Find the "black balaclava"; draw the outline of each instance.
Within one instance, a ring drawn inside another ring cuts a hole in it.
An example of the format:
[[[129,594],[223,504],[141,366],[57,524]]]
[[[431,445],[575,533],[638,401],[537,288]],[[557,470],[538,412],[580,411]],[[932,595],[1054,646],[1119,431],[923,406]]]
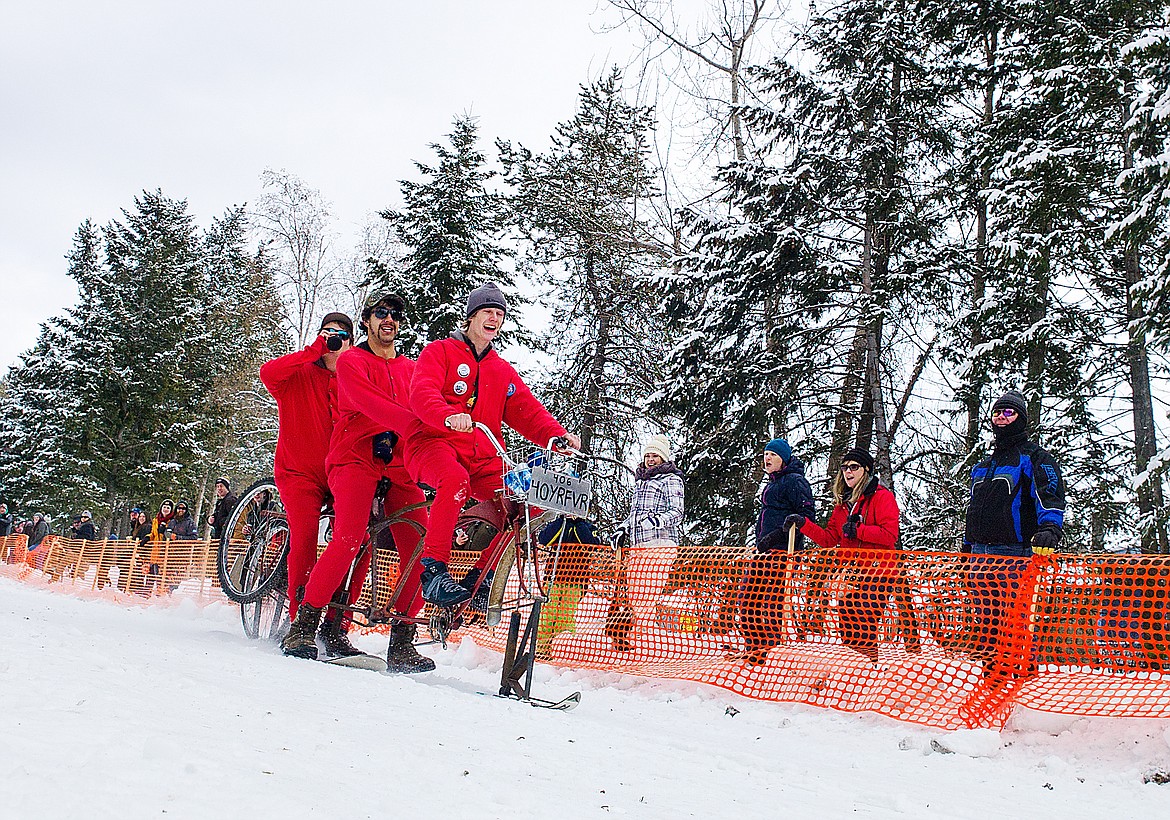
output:
[[[1026,400],[1022,394],[1017,391],[1008,391],[992,405],[992,412],[998,409],[1009,408],[1015,410],[1017,414],[1010,424],[1002,426],[991,425],[995,440],[995,447],[1018,445],[1027,439],[1028,429],[1028,421]]]

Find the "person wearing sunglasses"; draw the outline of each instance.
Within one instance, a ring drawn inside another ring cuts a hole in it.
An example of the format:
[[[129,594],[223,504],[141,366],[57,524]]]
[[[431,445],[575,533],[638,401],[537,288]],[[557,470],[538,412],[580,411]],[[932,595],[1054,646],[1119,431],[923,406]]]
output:
[[[317,558],[318,526],[322,507],[329,490],[326,471],[326,459],[333,430],[336,407],[336,374],[338,359],[352,345],[353,323],[349,315],[332,311],[323,317],[317,336],[303,349],[268,361],[260,367],[260,380],[276,401],[279,423],[275,459],[275,479],[287,516],[289,528],[289,550],[287,559],[289,614],[295,620],[299,603],[299,595]]]
[[[175,507],[175,515],[168,523],[166,529],[168,540],[198,540],[198,528],[186,501],[180,500]]]
[[[974,599],[978,629],[973,657],[983,663],[983,673],[988,675],[998,656],[1003,614],[1018,591],[1023,561],[1006,560],[1029,558],[1034,551],[1050,553],[1061,542],[1065,507],[1065,486],[1059,466],[1051,455],[1029,439],[1027,405],[1023,394],[1009,390],[992,405],[990,422],[994,438],[992,453],[973,468],[962,551],[970,554],[968,581]],[[1030,662],[1019,673],[1034,671]]]
[[[841,640],[844,644],[865,656],[875,666],[879,660],[878,635],[882,614],[894,586],[897,570],[895,557],[891,554],[898,542],[900,510],[893,493],[880,483],[874,472],[874,457],[863,449],[853,448],[842,457],[840,470],[834,478],[832,488],[835,506],[824,528],[802,514],[790,514],[785,520],[785,528],[793,526],[819,546],[827,548],[838,547],[837,556],[841,564],[845,590],[839,608]]]
[[[365,538],[372,506],[381,479],[389,480],[382,507],[389,514],[426,500],[424,494],[405,471],[401,446],[397,445],[414,417],[406,404],[415,362],[397,350],[397,337],[405,317],[405,302],[399,295],[377,293],[367,300],[360,319],[367,338],[337,359],[337,417],[325,462],[329,488],[334,500],[333,537],[307,577],[299,610],[282,648],[287,655],[316,658],[314,635],[319,626],[327,654],[356,654],[346,635],[350,622],[349,616],[331,611],[322,621],[322,612],[342,585]],[[435,663],[414,649],[415,625],[396,621],[391,626],[391,644],[387,657],[389,671],[407,673],[430,671]],[[409,579],[397,592],[397,613],[412,616],[423,607],[416,584]],[[389,527],[389,537],[409,554],[418,540],[418,531],[404,519]],[[367,550],[353,577],[364,579],[372,556]],[[421,506],[407,516],[424,528],[428,517]],[[360,583],[349,590],[351,606],[361,594]]]
[[[415,480],[436,488],[421,559],[421,580],[424,600],[449,608],[469,599],[477,580],[489,580],[488,549],[460,583],[451,578],[448,568],[456,520],[467,497],[488,501],[502,488],[502,463],[491,442],[473,426],[479,421],[486,425],[501,443],[504,423],[541,448],[555,437],[564,437],[572,447],[580,447],[580,439],[566,430],[533,395],[512,365],[499,356],[493,345],[508,312],[505,296],[495,283],[490,282],[471,291],[467,299],[464,326],[447,338],[430,342],[420,354],[410,392],[410,406],[417,417],[410,427],[405,464]]]

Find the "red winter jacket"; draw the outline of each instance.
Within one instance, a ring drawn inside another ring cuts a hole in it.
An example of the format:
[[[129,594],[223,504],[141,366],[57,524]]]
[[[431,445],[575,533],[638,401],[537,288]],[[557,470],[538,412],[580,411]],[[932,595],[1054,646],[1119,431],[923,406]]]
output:
[[[470,341],[461,333],[455,332],[448,338],[431,342],[423,350],[418,360],[410,392],[410,406],[417,418],[410,427],[408,447],[413,448],[427,441],[438,439],[450,440],[465,463],[496,458],[496,450],[482,432],[460,433],[445,427],[444,421],[453,414],[469,413],[474,421],[484,423],[503,444],[501,429],[503,422],[530,441],[542,447],[552,438],[566,435],[566,431],[539,402],[520,378],[515,369],[490,347],[478,359]]]
[[[896,561],[882,559],[874,554],[875,550],[894,551],[899,535],[899,510],[894,494],[873,476],[857,503],[851,507],[846,503],[836,505],[824,529],[808,518],[800,531],[822,548],[841,546],[838,555],[842,562],[852,561],[861,566],[870,566],[873,575],[889,579],[896,575]],[[845,538],[842,528],[850,514],[861,515],[856,539]]]
[[[376,435],[389,431],[404,440],[408,429],[415,418],[408,406],[407,394],[414,374],[415,362],[404,354],[386,360],[372,352],[366,342],[341,354],[337,364],[338,418],[329,450],[328,461],[329,466],[352,463],[380,466],[382,462],[374,463],[373,440]],[[394,448],[391,465],[402,467],[404,446],[399,442]]]
[[[266,362],[260,369],[260,379],[278,404],[279,430],[275,458],[275,471],[277,476],[290,473],[310,478],[324,486],[326,482],[325,465],[336,412],[336,378],[319,360],[328,350],[324,337],[319,336],[302,350]]]

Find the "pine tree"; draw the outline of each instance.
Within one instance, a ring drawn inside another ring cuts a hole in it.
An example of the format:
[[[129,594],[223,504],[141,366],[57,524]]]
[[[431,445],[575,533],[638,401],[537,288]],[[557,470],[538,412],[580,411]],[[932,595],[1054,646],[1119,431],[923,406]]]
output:
[[[538,155],[520,146],[501,143],[501,160],[514,191],[510,203],[526,242],[526,257],[545,289],[544,304],[551,309],[551,323],[541,347],[552,358],[543,397],[557,416],[580,432],[583,448],[621,458],[644,426],[645,400],[657,383],[657,363],[661,361],[658,318],[661,299],[648,278],[665,254],[644,217],[655,191],[653,169],[650,163],[648,134],[653,125],[653,111],[624,101],[621,74],[616,68],[605,77],[581,88],[574,118],[557,126],[548,151]],[[615,499],[610,515],[615,515],[620,502]]]
[[[232,211],[201,237],[185,204],[154,192],[144,192],[134,206],[99,232],[89,221],[79,228],[69,260],[69,273],[80,289],[78,304],[44,325],[38,345],[11,371],[3,402],[7,417],[23,419],[1,432],[0,472],[6,484],[20,488],[23,504],[46,507],[57,514],[92,507],[103,524],[123,516],[130,505],[166,496],[203,493],[217,447],[221,464],[241,463],[240,451],[251,443],[236,437],[241,427],[263,416],[263,410],[239,400],[249,392],[256,394],[258,363],[276,350],[280,340],[274,331],[275,300],[257,301],[255,284],[271,289],[271,276],[248,277],[258,271],[243,250],[246,234],[241,210]],[[258,302],[264,309],[244,321]]]
[[[1109,231],[1110,238],[1121,245],[1123,252],[1127,358],[1133,407],[1134,447],[1134,482],[1138,511],[1137,527],[1143,552],[1170,553],[1170,511],[1165,502],[1164,484],[1170,459],[1170,447],[1159,453],[1151,381],[1151,354],[1164,356],[1170,348],[1170,32],[1163,13],[1161,20],[1134,20],[1129,42],[1122,42],[1120,51],[1123,73],[1122,173],[1118,176],[1121,198]]]
[[[772,437],[787,436],[803,460],[823,448],[814,431],[819,425],[803,400],[818,386],[817,373],[825,373],[831,351],[822,344],[827,333],[820,323],[841,280],[839,271],[821,268],[798,226],[808,221],[811,203],[798,181],[761,163],[736,163],[719,173],[725,214],[685,211],[682,220],[694,242],[677,274],[659,277],[670,297],[666,314],[681,329],[665,363],[666,375],[652,402],[653,411],[679,420],[684,465],[689,476],[687,517],[694,535],[704,541],[742,541],[755,514],[760,451]]]
[[[447,336],[463,322],[463,301],[470,290],[491,279],[506,288],[515,284],[512,275],[500,266],[507,255],[499,239],[504,229],[505,209],[502,196],[487,189],[496,172],[486,169],[486,157],[477,147],[478,125],[473,117],[465,116],[455,118],[449,145],[431,144],[439,160],[436,166],[415,162],[424,182],[402,181],[403,210],[384,210],[381,215],[394,229],[406,253],[392,269],[376,264],[370,278],[371,292],[383,289],[397,291],[408,303],[409,323],[400,336],[405,349]],[[514,299],[517,307],[522,303],[518,295]]]

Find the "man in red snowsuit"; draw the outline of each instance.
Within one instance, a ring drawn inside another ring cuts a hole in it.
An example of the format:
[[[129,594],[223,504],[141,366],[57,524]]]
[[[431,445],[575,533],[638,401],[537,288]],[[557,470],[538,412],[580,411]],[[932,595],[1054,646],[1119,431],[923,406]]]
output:
[[[361,315],[368,339],[339,358],[337,364],[338,419],[335,425],[326,462],[329,486],[334,496],[333,538],[313,569],[307,583],[300,613],[282,646],[286,654],[314,658],[317,652],[313,636],[322,612],[344,580],[365,537],[377,486],[383,476],[390,481],[383,508],[390,513],[425,500],[423,493],[409,477],[403,465],[402,447],[396,445],[413,419],[406,400],[415,362],[396,351],[396,337],[404,315],[404,301],[394,294],[372,298]],[[415,625],[398,622],[391,627],[390,671],[417,672],[435,668],[432,660],[418,654],[414,648]],[[427,521],[426,510],[420,507],[406,515],[419,525],[418,529],[403,520],[389,528],[400,553],[400,565],[405,565]],[[396,612],[410,617],[422,607],[417,578],[413,573],[399,585]],[[368,550],[355,570],[355,578],[364,578],[372,556]],[[360,584],[351,590],[350,605],[360,596]]]
[[[411,424],[407,438],[406,467],[415,480],[436,488],[421,560],[422,598],[439,606],[455,606],[471,597],[471,588],[482,573],[489,570],[486,553],[460,585],[451,577],[447,566],[458,516],[468,496],[481,500],[490,499],[502,486],[502,463],[492,444],[473,424],[483,422],[502,443],[501,426],[504,422],[529,440],[543,447],[554,437],[565,437],[572,447],[580,447],[579,437],[569,434],[538,401],[513,368],[492,347],[507,312],[505,296],[493,282],[472,291],[467,301],[465,329],[427,345],[419,356],[410,392],[410,406],[417,418]]]
[[[289,529],[288,578],[289,616],[295,619],[302,589],[316,560],[320,514],[328,491],[326,461],[336,408],[336,370],[339,357],[352,345],[353,323],[347,314],[334,312],[324,316],[319,336],[302,350],[266,362],[260,369],[260,379],[277,402],[279,428],[275,459],[275,479],[287,517]]]

